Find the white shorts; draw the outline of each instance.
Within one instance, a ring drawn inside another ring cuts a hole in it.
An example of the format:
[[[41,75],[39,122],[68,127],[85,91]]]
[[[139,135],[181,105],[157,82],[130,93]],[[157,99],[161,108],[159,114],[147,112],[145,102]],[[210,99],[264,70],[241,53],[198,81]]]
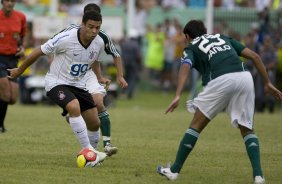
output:
[[[88,71],[85,77],[86,83],[85,81],[86,88],[90,94],[103,94],[104,96],[106,95],[106,91],[104,87],[104,86],[101,85],[98,81],[96,76],[94,72],[90,70],[91,71]]]
[[[204,87],[202,92],[198,94],[198,96],[192,100],[187,101],[187,111],[194,113],[197,107],[210,121],[220,112],[226,109],[228,114],[231,118],[231,122],[234,127],[238,127],[238,123],[239,124],[252,130],[253,128],[254,104],[255,95],[254,92],[254,86],[252,77],[250,72],[239,72],[226,74],[219,77],[211,81]]]

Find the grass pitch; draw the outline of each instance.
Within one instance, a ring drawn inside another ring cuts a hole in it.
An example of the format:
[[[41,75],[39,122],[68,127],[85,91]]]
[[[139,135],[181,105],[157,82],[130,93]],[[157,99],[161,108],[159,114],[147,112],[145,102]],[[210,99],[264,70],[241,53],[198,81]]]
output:
[[[134,100],[118,100],[115,108],[110,108],[109,111],[112,124],[112,143],[119,148],[118,154],[107,159],[102,166],[94,168],[86,168],[80,169],[76,168],[76,155],[80,149],[79,144],[69,126],[60,115],[61,109],[56,106],[45,106],[41,105],[29,106],[17,105],[9,106],[6,122],[7,133],[0,134],[0,184],[62,184],[66,183],[77,184],[148,184],[171,183],[156,173],[157,164],[164,164],[174,161],[179,143],[193,116],[185,111],[185,93],[182,97],[182,103],[174,112],[164,116],[165,109],[173,98],[173,94],[149,93],[139,93]],[[218,115],[202,133],[195,148],[186,161],[178,180],[172,183],[215,184],[252,184],[252,179],[251,167],[245,149],[243,141],[238,130],[232,127],[226,113]],[[282,184],[282,146],[281,142],[282,122],[281,109],[274,114],[255,114],[255,127],[256,133],[260,140],[262,164],[267,183],[272,184]],[[98,149],[102,150],[101,142]]]

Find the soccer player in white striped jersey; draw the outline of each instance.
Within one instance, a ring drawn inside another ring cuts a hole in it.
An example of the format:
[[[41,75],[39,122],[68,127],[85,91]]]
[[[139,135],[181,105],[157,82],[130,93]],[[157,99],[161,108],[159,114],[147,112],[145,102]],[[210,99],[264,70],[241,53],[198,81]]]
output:
[[[69,113],[69,121],[72,129],[79,141],[82,148],[95,148],[99,139],[99,122],[97,109],[92,97],[85,87],[86,86],[84,78],[87,72],[93,68],[99,67],[98,60],[101,53],[104,47],[103,39],[98,35],[102,22],[102,17],[97,11],[89,11],[83,15],[81,27],[61,32],[50,39],[44,44],[40,48],[36,48],[18,68],[8,70],[10,73],[10,78],[15,78],[21,75],[27,67],[34,63],[41,55],[53,55],[54,57],[49,70],[45,77],[45,88],[47,92],[47,96],[58,105]],[[103,161],[106,158],[107,154],[94,150],[98,153],[99,161]]]
[[[106,108],[103,101],[105,94],[106,96],[106,91],[105,87],[100,84],[104,83],[107,87],[111,81],[105,78],[101,75],[100,67],[96,67],[95,74],[90,69],[86,75],[86,89],[91,93],[94,100],[97,105],[98,112],[98,116],[100,121],[100,127],[102,135],[104,150],[107,155],[110,156],[117,153],[118,148],[111,144],[111,122]],[[128,85],[126,81],[123,76],[123,68],[121,58],[110,37],[106,34],[104,30],[100,30],[98,34],[103,40],[105,45],[104,50],[108,55],[112,55],[115,64],[117,69],[117,82],[121,88],[126,88]],[[94,3],[89,3],[84,8],[84,13],[90,11],[96,11],[101,13],[101,9],[98,5]],[[81,25],[72,24],[62,31],[67,31],[73,29],[78,29]],[[67,119],[68,121],[68,114]]]

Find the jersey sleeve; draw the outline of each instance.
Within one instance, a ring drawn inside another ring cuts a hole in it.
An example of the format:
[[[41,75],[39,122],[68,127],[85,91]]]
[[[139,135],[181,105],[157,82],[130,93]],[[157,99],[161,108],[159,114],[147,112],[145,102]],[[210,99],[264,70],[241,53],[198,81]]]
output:
[[[189,49],[186,48],[183,52],[181,59],[181,65],[184,64],[188,64],[190,67],[191,68],[193,67],[193,63],[194,57],[193,52]]]
[[[245,46],[238,41],[234,39],[230,38],[230,42],[232,46],[236,51],[239,56],[240,56],[242,51],[245,47]]]
[[[110,37],[102,30],[99,33],[99,34],[103,40],[104,42],[104,46],[105,44],[104,51],[107,53],[105,54],[112,55],[114,57],[120,57],[120,55],[112,41]]]
[[[42,45],[41,46],[41,51],[46,55],[51,55],[55,53],[59,53],[64,52],[64,47],[62,46],[64,42],[64,40],[70,35],[63,32],[56,34],[55,36],[50,39],[45,43]]]

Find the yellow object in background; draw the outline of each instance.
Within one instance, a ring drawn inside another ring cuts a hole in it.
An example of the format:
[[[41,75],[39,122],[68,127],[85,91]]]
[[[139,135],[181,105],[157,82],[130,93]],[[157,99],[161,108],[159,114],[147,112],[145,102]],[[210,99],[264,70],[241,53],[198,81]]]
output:
[[[281,73],[282,71],[282,47],[279,47],[279,48],[277,52],[278,60],[277,70]]]
[[[24,72],[22,75],[23,76],[27,76],[31,75],[31,70],[29,66]],[[33,48],[27,48],[25,51],[24,55],[26,56],[30,54],[32,52]],[[22,64],[23,60],[21,58],[18,63],[18,67],[19,66]]]
[[[50,6],[50,0],[39,0],[39,3],[45,6]]]

